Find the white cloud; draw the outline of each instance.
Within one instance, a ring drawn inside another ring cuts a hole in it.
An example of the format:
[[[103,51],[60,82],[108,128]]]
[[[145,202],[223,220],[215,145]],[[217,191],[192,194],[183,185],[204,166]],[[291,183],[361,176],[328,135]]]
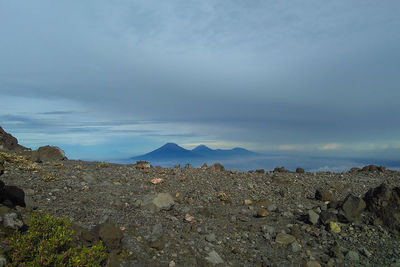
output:
[[[337,150],[342,148],[342,145],[338,143],[328,143],[330,144],[326,144],[319,148],[322,150]]]

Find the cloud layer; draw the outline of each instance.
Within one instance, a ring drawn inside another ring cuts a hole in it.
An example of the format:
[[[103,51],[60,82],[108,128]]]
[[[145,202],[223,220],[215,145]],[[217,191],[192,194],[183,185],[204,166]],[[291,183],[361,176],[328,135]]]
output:
[[[400,24],[400,3],[396,1],[336,1],[328,3],[317,1],[278,2],[274,1],[107,1],[103,0],[55,2],[49,0],[38,3],[30,1],[0,1],[0,97],[1,101],[0,124],[16,134],[21,134],[30,146],[49,141],[59,144],[110,144],[110,139],[136,140],[137,153],[165,142],[243,145],[257,150],[331,151],[354,150],[358,147],[386,147],[395,150],[400,134],[399,100],[400,38],[398,31]]]

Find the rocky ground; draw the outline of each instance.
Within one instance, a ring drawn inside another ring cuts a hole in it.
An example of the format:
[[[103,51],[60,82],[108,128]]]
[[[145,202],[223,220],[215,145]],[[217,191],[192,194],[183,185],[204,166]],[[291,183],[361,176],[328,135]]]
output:
[[[239,172],[232,170],[225,170],[219,165],[199,168],[190,166],[170,168],[151,167],[145,164],[125,165],[67,160],[40,163],[6,160],[4,173],[0,179],[7,185],[14,185],[24,189],[27,208],[48,211],[53,215],[68,217],[82,227],[89,229],[105,221],[112,221],[119,227],[123,235],[121,243],[122,250],[118,258],[121,266],[400,266],[399,211],[399,192],[391,187],[400,186],[400,172],[369,167],[362,171],[356,169],[343,173],[305,173],[287,172],[283,169],[278,169],[274,172]],[[369,189],[377,187],[383,183],[389,186],[369,193],[369,197],[363,198]]]

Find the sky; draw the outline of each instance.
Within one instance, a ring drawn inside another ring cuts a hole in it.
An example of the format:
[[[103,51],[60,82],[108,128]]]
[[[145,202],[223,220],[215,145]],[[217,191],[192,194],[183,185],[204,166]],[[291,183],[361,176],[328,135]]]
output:
[[[0,0],[0,125],[19,139],[21,144],[33,148],[48,144],[60,146],[71,159],[124,158],[148,152],[168,142],[175,142],[188,149],[202,143],[214,148],[244,147],[259,152],[306,153],[314,155],[386,157],[400,159],[400,4],[398,0],[373,1],[369,0],[302,1],[177,0],[161,1],[147,0],[27,1]]]

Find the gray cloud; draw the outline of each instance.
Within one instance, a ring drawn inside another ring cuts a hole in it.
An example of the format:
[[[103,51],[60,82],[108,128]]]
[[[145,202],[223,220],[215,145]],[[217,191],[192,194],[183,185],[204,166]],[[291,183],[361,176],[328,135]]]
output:
[[[0,57],[0,96],[25,97],[29,99],[45,99],[51,102],[69,101],[84,109],[77,111],[67,108],[38,111],[42,117],[12,117],[2,110],[0,121],[19,121],[21,127],[53,132],[96,132],[106,134],[141,134],[161,138],[197,138],[269,145],[325,143],[394,142],[400,134],[400,119],[392,114],[400,114],[398,85],[400,81],[397,71],[400,67],[400,38],[398,34],[400,6],[399,1],[336,1],[328,3],[318,1],[296,2],[253,1],[113,1],[66,2],[43,1],[39,4],[28,1],[18,2],[0,2]],[[34,104],[29,112],[37,113]],[[163,123],[181,127],[167,127]],[[139,128],[125,128],[134,125]]]

